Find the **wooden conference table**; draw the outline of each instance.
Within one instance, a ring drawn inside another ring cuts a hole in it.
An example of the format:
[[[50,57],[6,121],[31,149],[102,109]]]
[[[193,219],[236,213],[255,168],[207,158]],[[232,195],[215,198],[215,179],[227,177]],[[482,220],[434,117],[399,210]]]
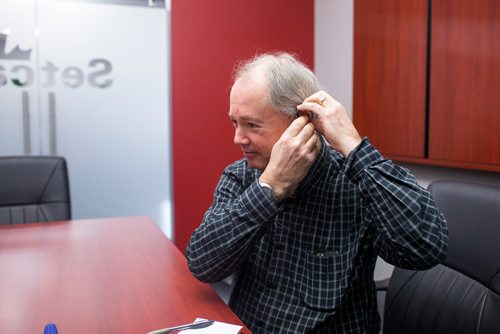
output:
[[[244,325],[208,285],[198,282],[189,272],[184,256],[150,219],[142,217],[84,220],[18,225],[0,226],[0,333],[11,334],[42,334],[46,323],[55,323],[60,334],[114,334],[144,334],[152,330],[192,322],[195,318],[200,317],[240,325]],[[244,326],[243,333],[251,333]]]

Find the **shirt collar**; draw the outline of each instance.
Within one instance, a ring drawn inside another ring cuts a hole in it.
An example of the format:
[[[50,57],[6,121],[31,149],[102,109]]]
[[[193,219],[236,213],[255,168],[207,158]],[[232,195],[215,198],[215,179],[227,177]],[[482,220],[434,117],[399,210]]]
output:
[[[320,144],[321,146],[320,151],[316,159],[310,168],[304,179],[301,182],[297,190],[298,194],[306,193],[315,187],[320,180],[326,176],[326,174],[330,167],[335,167],[333,168],[339,170],[339,165],[336,159],[331,159],[331,153],[332,149],[326,141],[323,136],[320,136]]]

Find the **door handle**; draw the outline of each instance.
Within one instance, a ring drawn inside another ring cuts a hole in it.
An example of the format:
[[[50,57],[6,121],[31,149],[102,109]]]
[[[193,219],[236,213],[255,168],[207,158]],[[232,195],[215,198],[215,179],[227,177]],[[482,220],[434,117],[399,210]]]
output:
[[[23,139],[24,151],[24,155],[31,155],[31,142],[30,121],[29,98],[28,92],[24,91],[22,93],[22,103],[23,125]]]
[[[56,129],[57,131],[56,124],[56,107],[55,94],[51,91],[48,96],[49,102],[48,100],[49,114],[49,136],[50,154],[54,156],[57,155],[57,134]]]

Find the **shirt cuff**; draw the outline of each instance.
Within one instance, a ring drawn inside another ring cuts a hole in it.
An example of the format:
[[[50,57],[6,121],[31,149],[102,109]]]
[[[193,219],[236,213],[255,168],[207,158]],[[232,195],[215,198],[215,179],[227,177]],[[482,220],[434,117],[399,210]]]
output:
[[[346,160],[344,172],[351,181],[356,182],[361,178],[362,172],[368,168],[377,164],[385,160],[385,158],[381,155],[379,151],[374,148],[369,141],[367,137],[364,137],[361,142],[349,155]]]
[[[264,223],[272,219],[283,207],[282,203],[277,201],[277,199],[273,198],[267,194],[266,194],[264,188],[263,190],[259,183],[257,179],[256,181],[251,184],[243,194],[244,199],[243,203],[246,210],[252,219],[256,221]]]

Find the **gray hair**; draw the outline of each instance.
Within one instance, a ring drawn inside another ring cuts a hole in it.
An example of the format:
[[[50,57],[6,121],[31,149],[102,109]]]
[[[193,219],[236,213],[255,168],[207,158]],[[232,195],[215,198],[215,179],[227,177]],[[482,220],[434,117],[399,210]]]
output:
[[[271,107],[283,113],[288,116],[293,117],[297,116],[297,106],[301,104],[306,98],[320,90],[320,85],[314,73],[304,64],[295,57],[288,53],[280,52],[278,53],[268,53],[258,55],[252,59],[238,64],[235,70],[234,81],[239,79],[248,75],[253,75],[257,72],[262,73],[267,81],[268,87],[268,102]]]

